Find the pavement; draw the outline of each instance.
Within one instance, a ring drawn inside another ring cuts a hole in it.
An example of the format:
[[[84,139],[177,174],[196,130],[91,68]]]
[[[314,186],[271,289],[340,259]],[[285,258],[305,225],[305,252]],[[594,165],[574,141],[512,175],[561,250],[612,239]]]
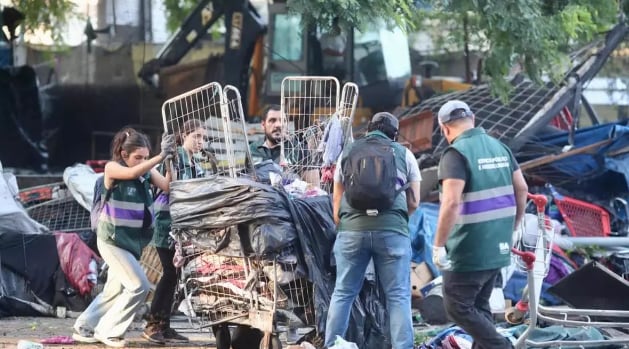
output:
[[[38,343],[42,340],[48,338],[55,336],[72,336],[72,329],[75,319],[69,318],[41,317],[10,317],[0,319],[0,349],[15,349],[19,340],[26,340]],[[215,343],[213,335],[209,329],[201,330],[192,328],[185,317],[174,318],[171,326],[184,335],[190,338],[190,342],[186,344],[172,345],[157,345],[150,343],[140,336],[143,329],[143,324],[139,322],[133,322],[126,336],[127,343],[127,347],[132,348],[197,348],[202,347],[210,349],[215,349]],[[45,345],[45,348],[63,349],[68,348],[93,349],[102,349],[107,347],[101,344],[79,344]]]

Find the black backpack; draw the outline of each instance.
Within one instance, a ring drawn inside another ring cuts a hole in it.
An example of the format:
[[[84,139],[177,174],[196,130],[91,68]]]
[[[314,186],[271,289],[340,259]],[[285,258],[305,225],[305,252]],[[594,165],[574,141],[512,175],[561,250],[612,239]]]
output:
[[[390,209],[393,205],[396,198],[400,193],[408,188],[409,183],[396,190],[397,178],[397,168],[395,158],[395,149],[391,140],[378,137],[365,137],[354,142],[342,164],[342,172],[344,181],[345,197],[350,206],[359,210],[376,210],[380,212]]]

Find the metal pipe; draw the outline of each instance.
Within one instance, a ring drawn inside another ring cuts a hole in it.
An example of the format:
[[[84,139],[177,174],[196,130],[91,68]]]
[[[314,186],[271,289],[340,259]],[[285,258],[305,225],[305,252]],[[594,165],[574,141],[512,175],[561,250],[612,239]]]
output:
[[[555,237],[555,244],[561,245],[564,242],[570,245],[577,246],[583,246],[594,245],[602,247],[629,247],[629,237],[580,237],[559,236]]]

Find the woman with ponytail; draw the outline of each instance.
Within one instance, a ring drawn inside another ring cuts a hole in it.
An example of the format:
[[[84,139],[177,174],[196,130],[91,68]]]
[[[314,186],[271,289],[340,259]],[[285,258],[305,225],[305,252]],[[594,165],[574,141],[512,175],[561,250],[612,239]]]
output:
[[[103,290],[77,319],[74,325],[73,337],[77,342],[90,343],[100,342],[111,347],[126,347],[124,336],[136,313],[146,299],[149,291],[150,284],[139,262],[142,250],[151,240],[153,233],[153,197],[150,189],[151,185],[165,192],[169,192],[170,174],[163,175],[153,168],[175,152],[175,143],[173,135],[163,135],[160,154],[149,158],[150,142],[145,135],[131,128],[124,128],[115,135],[112,144],[112,160],[107,163],[104,170],[103,207],[99,218],[96,232],[98,249],[109,268],[106,282]]]

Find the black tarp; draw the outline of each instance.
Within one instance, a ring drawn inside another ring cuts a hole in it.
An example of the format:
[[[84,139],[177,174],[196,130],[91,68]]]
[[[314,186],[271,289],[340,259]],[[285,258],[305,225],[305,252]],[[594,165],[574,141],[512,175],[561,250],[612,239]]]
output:
[[[0,126],[0,157],[4,166],[9,167],[31,168],[40,171],[47,171],[48,153],[44,135],[45,118],[42,112],[41,94],[38,86],[36,73],[29,65],[20,67],[0,69]]]
[[[213,229],[222,229],[238,225],[239,229],[229,231],[226,238],[209,237],[213,251],[220,253],[216,247],[228,241],[236,241],[236,234],[242,246],[251,245],[254,255],[270,257],[288,246],[294,246],[298,249],[299,265],[306,270],[309,279],[314,285],[315,326],[321,337],[325,332],[325,323],[335,280],[335,267],[332,261],[332,250],[336,235],[336,228],[332,216],[332,204],[329,196],[298,198],[292,197],[282,189],[249,180],[216,176],[207,178],[172,182],[170,194],[170,204],[173,230],[190,231],[198,238]],[[387,347],[386,314],[381,290],[375,280],[367,280],[352,308],[346,339],[357,344],[360,348],[375,349]]]
[[[336,236],[336,227],[332,218],[332,204],[329,196],[323,196],[301,199],[290,199],[286,196],[285,198],[297,231],[301,253],[309,278],[314,284],[315,319],[317,331],[323,336],[325,332],[325,323],[335,281],[335,266],[333,265],[332,250]],[[359,348],[376,349],[389,347],[388,332],[383,331],[387,328],[383,294],[376,280],[365,280],[362,288],[352,307],[349,325],[345,339],[357,344]]]
[[[55,236],[47,234],[0,234],[0,276],[3,280],[0,295],[0,316],[37,315],[47,315],[27,305],[27,302],[37,300],[36,303],[52,305],[55,297],[56,287],[55,275],[60,267]],[[43,305],[41,310],[46,309]]]

